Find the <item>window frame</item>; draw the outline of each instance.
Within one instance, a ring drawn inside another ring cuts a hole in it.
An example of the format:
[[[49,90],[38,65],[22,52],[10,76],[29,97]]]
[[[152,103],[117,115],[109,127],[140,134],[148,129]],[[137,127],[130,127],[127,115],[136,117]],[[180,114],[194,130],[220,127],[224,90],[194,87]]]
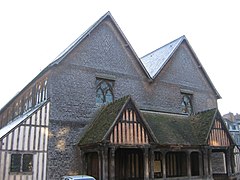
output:
[[[105,105],[109,103],[114,102],[114,90],[115,80],[111,79],[102,78],[98,77],[97,76],[95,81],[96,87],[96,96],[95,100],[97,105]],[[112,97],[112,99],[113,100],[109,101],[108,100],[109,92]]]
[[[181,100],[181,111],[183,114],[192,115],[194,113],[193,106],[193,94],[184,92],[181,92],[182,97]],[[185,98],[187,98],[188,102],[185,101]]]
[[[31,153],[13,153],[12,152],[11,157],[9,172],[12,174],[32,174],[33,172],[33,154]],[[13,158],[15,157],[19,157],[18,162],[13,162]],[[30,161],[28,158],[25,157],[29,156],[30,157]],[[29,163],[31,163],[31,165],[26,165]],[[17,170],[13,170],[15,169],[14,168],[16,169],[17,166]],[[19,164],[14,164],[17,163]],[[28,166],[30,167],[27,167]]]

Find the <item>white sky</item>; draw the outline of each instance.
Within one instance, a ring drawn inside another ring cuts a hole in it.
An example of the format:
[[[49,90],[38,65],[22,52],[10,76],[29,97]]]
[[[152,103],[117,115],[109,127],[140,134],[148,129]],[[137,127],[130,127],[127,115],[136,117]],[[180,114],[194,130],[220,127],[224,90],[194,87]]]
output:
[[[239,50],[240,34],[240,13],[238,0],[164,0],[118,0],[89,0],[85,1],[75,0],[69,0],[63,1],[59,0],[35,1],[15,0],[17,1],[0,1],[0,80],[1,84],[0,93],[0,108],[4,106],[10,99],[26,85],[58,55],[72,42],[103,15],[108,11],[110,11],[137,54],[140,57],[185,34],[187,38],[213,83],[222,97],[218,102],[220,111],[222,115],[229,112],[240,113],[240,108],[237,106],[240,101],[240,88],[238,81],[238,75],[240,60]]]

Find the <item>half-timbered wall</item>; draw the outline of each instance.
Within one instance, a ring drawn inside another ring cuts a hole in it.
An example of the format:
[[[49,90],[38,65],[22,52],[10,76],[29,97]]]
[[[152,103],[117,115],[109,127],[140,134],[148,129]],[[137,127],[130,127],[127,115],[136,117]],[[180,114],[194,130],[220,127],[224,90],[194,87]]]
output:
[[[226,131],[226,127],[225,129],[224,127],[220,120],[217,119],[216,118],[212,127],[212,129],[209,136],[208,143],[211,146],[221,146],[225,147],[230,146],[230,142],[229,137]]]
[[[234,173],[240,173],[240,152],[239,148],[235,147],[233,151],[234,153],[233,152],[234,158]]]
[[[49,113],[49,109],[50,103],[44,103],[38,106],[40,107],[7,134],[0,139],[0,180],[32,180],[45,180],[47,175],[46,169],[47,163],[47,155],[48,135]],[[10,167],[14,166],[11,163],[11,154],[23,154],[21,155],[27,154],[32,156],[31,172],[11,172]]]
[[[128,144],[132,145],[137,144],[148,144],[149,142],[149,138],[147,132],[144,127],[142,122],[141,122],[140,118],[134,110],[130,109],[126,109],[122,114],[122,115],[114,127],[112,132],[110,136],[110,142],[114,144]]]

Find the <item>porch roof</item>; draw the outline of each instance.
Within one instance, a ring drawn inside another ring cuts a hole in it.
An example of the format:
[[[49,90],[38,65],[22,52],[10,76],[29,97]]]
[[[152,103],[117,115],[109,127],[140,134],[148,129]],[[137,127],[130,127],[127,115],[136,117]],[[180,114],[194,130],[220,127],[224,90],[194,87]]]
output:
[[[113,103],[108,104],[107,106],[103,106],[100,110],[95,117],[93,121],[89,126],[83,136],[80,140],[79,144],[81,145],[86,144],[93,144],[102,142],[109,129],[112,125],[120,112],[129,98],[129,96],[127,96],[117,100]]]
[[[216,108],[211,110],[205,111],[192,116],[182,116],[170,114],[164,114],[144,112],[143,117],[145,118],[157,139],[159,144],[164,145],[206,145],[209,132],[216,113]]]
[[[140,112],[149,129],[155,138],[156,140],[155,142],[161,145],[207,145],[207,141],[209,133],[217,111],[217,109],[212,109],[190,116],[184,116],[173,114],[168,114],[148,112]],[[111,103],[101,108],[90,125],[87,127],[85,132],[79,141],[79,145],[88,145],[100,143],[104,142],[106,136],[121,112],[128,102],[129,102],[130,96],[126,96]]]

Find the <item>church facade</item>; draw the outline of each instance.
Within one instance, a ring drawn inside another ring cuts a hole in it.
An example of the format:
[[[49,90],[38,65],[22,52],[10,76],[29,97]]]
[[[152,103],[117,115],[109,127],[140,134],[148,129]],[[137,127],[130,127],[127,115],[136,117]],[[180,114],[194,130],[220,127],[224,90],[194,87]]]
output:
[[[185,36],[183,36],[140,58],[137,55],[109,11],[103,16],[78,38],[0,110],[0,179],[43,180],[56,180],[65,175],[88,174],[99,180],[147,179],[240,179],[240,158],[239,150],[227,129],[218,110],[217,100],[221,97],[204,69]]]

